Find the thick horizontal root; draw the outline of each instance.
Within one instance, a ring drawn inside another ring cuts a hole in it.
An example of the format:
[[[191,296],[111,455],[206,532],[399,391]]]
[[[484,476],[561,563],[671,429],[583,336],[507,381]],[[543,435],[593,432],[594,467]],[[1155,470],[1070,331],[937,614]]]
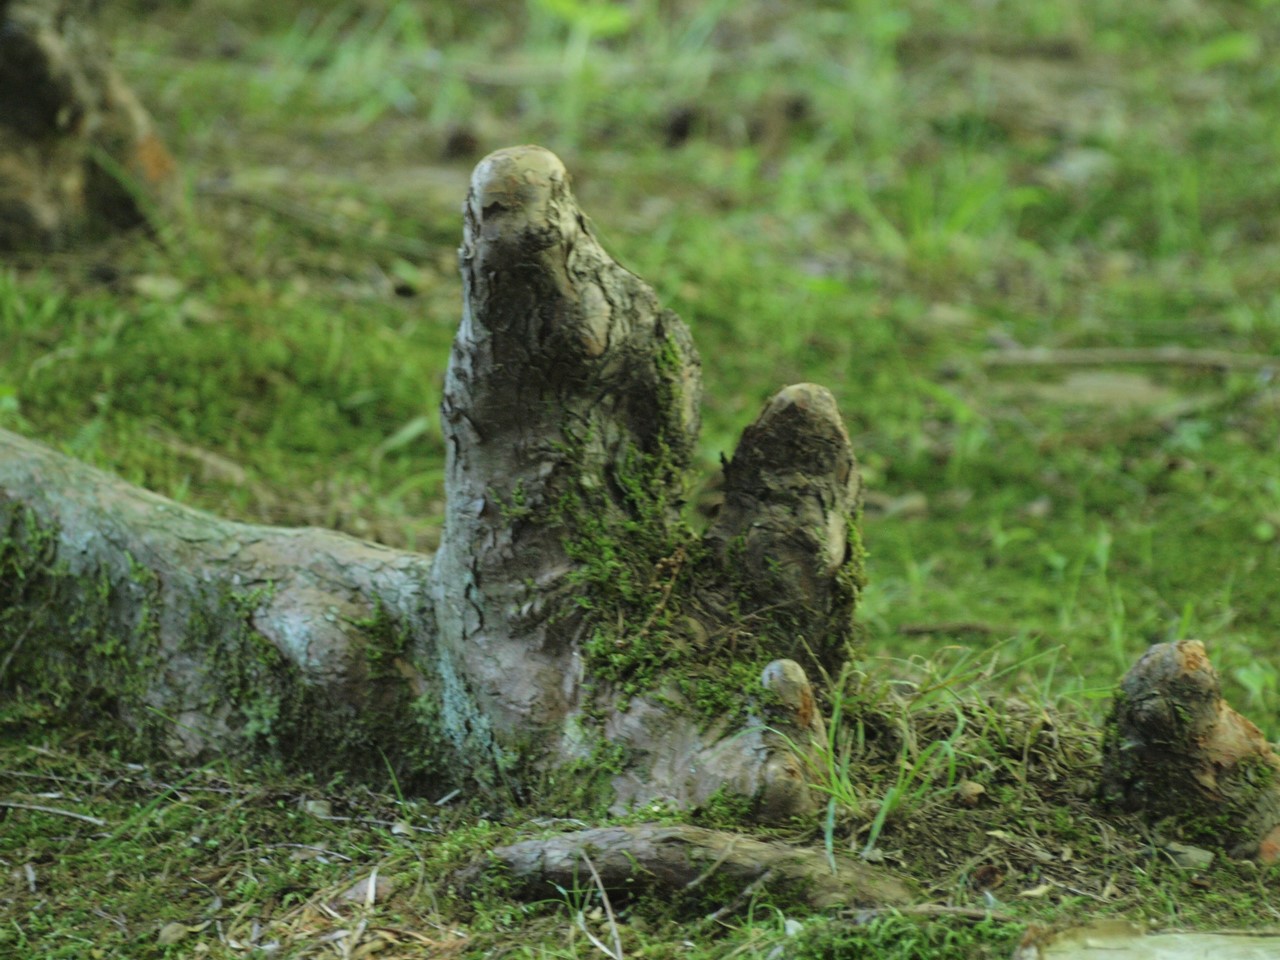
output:
[[[532,899],[556,897],[561,890],[586,888],[598,881],[610,895],[651,893],[687,895],[694,899],[723,898],[744,891],[766,890],[774,894],[797,899],[817,909],[847,906],[874,907],[906,904],[916,897],[906,882],[883,869],[840,855],[831,862],[823,851],[760,840],[733,833],[683,825],[643,824],[583,830],[497,848],[483,861],[464,869],[458,878],[465,886],[476,882],[498,867],[520,895]]]

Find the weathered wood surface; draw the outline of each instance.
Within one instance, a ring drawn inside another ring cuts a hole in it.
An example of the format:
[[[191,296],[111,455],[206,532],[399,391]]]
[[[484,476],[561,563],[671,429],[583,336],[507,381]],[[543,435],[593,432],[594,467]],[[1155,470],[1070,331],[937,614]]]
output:
[[[594,682],[582,648],[594,623],[582,612],[594,603],[577,575],[590,560],[572,551],[632,551],[653,569],[674,558],[642,553],[664,543],[679,552],[682,495],[699,425],[700,365],[689,331],[643,281],[616,263],[600,246],[570,191],[569,176],[558,158],[539,147],[518,147],[493,153],[476,167],[467,202],[461,260],[466,306],[448,372],[443,408],[448,506],[433,584],[447,706],[467,711],[450,729],[466,728],[469,749],[491,749],[501,762],[511,751],[586,759],[595,748],[591,730],[603,712],[603,739],[634,757],[614,786],[627,803],[660,799],[684,806],[700,804],[722,787],[760,799],[762,808],[777,816],[808,805],[796,762],[780,738],[759,724],[744,731],[690,715],[671,686],[613,702],[608,687]],[[828,391],[803,384],[781,392],[748,430],[730,468],[726,518],[709,538],[713,566],[696,586],[695,632],[711,633],[760,606],[795,610],[775,655],[801,659],[807,646],[839,659],[845,653],[855,597],[846,568],[862,559],[849,540],[859,489],[849,440]],[[640,627],[621,625],[615,644],[652,642]]]
[[[227,521],[146,491],[14,434],[0,431],[0,535],[8,561],[0,570],[0,593],[8,606],[0,615],[0,633],[11,645],[0,653],[0,683],[38,685],[55,674],[114,699],[125,723],[153,728],[166,750],[185,757],[263,751],[273,731],[262,728],[282,700],[309,694],[328,715],[314,718],[316,725],[354,726],[357,712],[375,707],[390,685],[406,684],[406,696],[423,682],[407,661],[377,680],[370,679],[366,648],[386,641],[367,626],[381,608],[393,620],[425,629],[432,623],[426,585],[431,558],[368,543],[322,529],[285,529]],[[43,569],[20,551],[41,536],[53,536],[42,548]],[[276,743],[278,751],[295,759],[306,744]],[[277,730],[274,737],[297,738],[297,730]],[[105,669],[122,687],[109,691]],[[250,679],[262,686],[256,690],[242,687]],[[140,675],[123,676],[130,666]]]

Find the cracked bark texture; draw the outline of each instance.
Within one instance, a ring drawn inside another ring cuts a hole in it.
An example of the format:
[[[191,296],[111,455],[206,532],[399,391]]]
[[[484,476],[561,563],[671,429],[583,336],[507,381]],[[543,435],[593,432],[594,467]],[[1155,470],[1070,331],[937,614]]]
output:
[[[109,54],[91,26],[97,4],[88,0],[5,0],[0,3],[0,248],[58,247],[80,235],[136,226],[145,221],[144,206],[167,203],[176,187],[175,162],[156,134],[149,114],[109,60]]]
[[[724,503],[706,538],[721,569],[732,575],[728,594],[737,601],[747,599],[747,608],[764,609],[794,637],[794,646],[775,652],[802,661],[809,652],[833,676],[848,653],[858,593],[865,584],[857,520],[861,506],[861,481],[850,442],[832,393],[820,386],[803,382],[780,390],[743,434],[731,461],[725,465]]]
[[[447,726],[463,750],[488,749],[501,765],[513,756],[529,756],[545,766],[588,755],[599,734],[630,758],[613,783],[619,807],[659,800],[679,806],[698,805],[721,790],[753,798],[762,817],[783,817],[811,807],[799,757],[765,724],[698,719],[671,683],[644,695],[615,698],[592,677],[582,649],[588,622],[578,608],[583,561],[568,546],[591,531],[622,531],[633,524],[676,528],[687,469],[698,431],[699,361],[684,323],[660,306],[652,290],[603,251],[571,194],[568,175],[559,159],[539,146],[500,150],[478,164],[467,201],[461,258],[465,299],[463,321],[454,345],[443,404],[449,506],[432,580],[440,641],[438,674],[445,678]],[[802,384],[780,392],[747,431],[727,472],[725,514],[707,539],[712,567],[697,605],[704,632],[733,626],[761,606],[793,610],[777,652],[797,659],[820,649],[833,666],[845,650],[856,592],[845,585],[857,559],[849,534],[857,506],[858,472],[832,396],[820,387]],[[618,646],[649,642],[634,625],[615,640]],[[642,505],[634,495],[637,482],[647,486]],[[756,696],[758,689],[738,691],[740,701]]]
[[[601,527],[636,518],[622,486],[642,458],[665,458],[667,467],[649,472],[651,481],[667,485],[668,513],[644,519],[657,524],[675,523],[683,476],[697,435],[700,386],[698,359],[686,326],[661,306],[651,288],[606,255],[570,194],[567,172],[557,157],[542,148],[526,147],[495,152],[477,165],[464,209],[465,221],[461,260],[465,307],[449,365],[441,411],[446,452],[447,513],[433,578],[451,729],[481,746],[510,753],[529,733],[553,731],[577,705],[582,674],[571,574],[577,566],[566,553],[574,509],[588,509]]]
[[[1196,840],[1221,846],[1234,856],[1273,862],[1280,857],[1280,759],[1256,726],[1229,706],[1222,697],[1219,677],[1199,640],[1153,645],[1124,677],[1106,728],[1100,795],[1106,803],[1143,812],[1150,820],[1161,821]]]

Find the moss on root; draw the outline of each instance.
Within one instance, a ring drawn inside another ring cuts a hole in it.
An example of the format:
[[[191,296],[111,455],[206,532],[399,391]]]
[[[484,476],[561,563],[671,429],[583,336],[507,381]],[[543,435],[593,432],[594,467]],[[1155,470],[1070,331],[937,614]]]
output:
[[[440,734],[438,695],[409,667],[410,630],[378,604],[368,618],[351,624],[353,655],[362,660],[339,689],[312,683],[252,625],[265,592],[211,586],[209,596],[198,599],[176,650],[163,649],[160,627],[163,603],[157,573],[131,561],[128,579],[116,582],[104,571],[74,574],[57,557],[57,530],[42,524],[27,508],[2,503],[0,511],[0,689],[11,695],[0,713],[0,720],[12,723],[65,723],[95,730],[136,755],[151,756],[179,747],[190,723],[219,723],[229,734],[217,738],[221,752],[323,776],[345,774],[373,783],[394,779],[403,788],[449,786],[456,768]],[[171,688],[168,671],[183,670],[182,690]]]
[[[13,695],[0,717],[64,718],[77,723],[94,722],[105,714],[117,718],[123,714],[140,721],[133,729],[132,738],[149,749],[160,744],[159,721],[145,712],[148,677],[159,663],[159,588],[154,576],[131,560],[129,581],[116,587],[104,571],[74,576],[57,557],[57,530],[41,524],[32,510],[0,500],[0,690]],[[126,632],[116,626],[121,607],[131,610],[131,625]]]
[[[858,514],[848,518],[846,559],[833,578],[836,611],[814,636],[814,611],[794,609],[746,573],[731,547],[725,559],[716,558],[687,518],[679,477],[683,468],[679,457],[660,441],[652,454],[633,446],[607,471],[606,488],[580,481],[568,485],[551,508],[541,515],[518,498],[503,507],[524,522],[545,523],[564,530],[564,553],[577,565],[568,577],[573,593],[565,617],[573,617],[575,634],[580,635],[588,680],[604,700],[625,703],[629,698],[673,688],[681,693],[689,709],[707,721],[745,712],[750,706],[743,692],[756,687],[762,667],[780,655],[813,664],[818,649],[837,653],[816,659],[823,670],[855,653],[853,611],[866,585],[865,553]],[[597,702],[598,710],[615,708],[616,702]]]

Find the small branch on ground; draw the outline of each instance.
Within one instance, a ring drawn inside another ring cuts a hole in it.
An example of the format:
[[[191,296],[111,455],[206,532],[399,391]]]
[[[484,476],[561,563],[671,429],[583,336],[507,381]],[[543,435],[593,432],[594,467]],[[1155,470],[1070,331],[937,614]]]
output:
[[[976,922],[992,920],[999,922],[1021,922],[1016,918],[1007,914],[981,908],[958,907],[936,904],[916,904],[918,905],[886,908],[864,909],[854,911],[849,915],[857,921],[864,923],[881,916],[897,914],[910,916],[935,917],[949,917]]]
[[[1248,370],[1280,367],[1280,358],[1257,354],[1244,354],[1225,351],[1168,346],[1152,348],[1085,348],[1075,349],[1021,348],[992,351],[982,354],[981,363],[985,367],[1068,366],[1150,365],[1201,367],[1222,370]]]
[[[990,635],[1002,632],[1000,628],[995,625],[976,621],[944,621],[933,623],[920,623],[902,624],[897,629],[898,633],[905,636],[911,636],[945,634],[971,634]]]
[[[107,821],[98,818],[53,807],[0,800],[0,807],[12,809],[17,809],[45,813],[80,820],[98,826],[107,826]]]

